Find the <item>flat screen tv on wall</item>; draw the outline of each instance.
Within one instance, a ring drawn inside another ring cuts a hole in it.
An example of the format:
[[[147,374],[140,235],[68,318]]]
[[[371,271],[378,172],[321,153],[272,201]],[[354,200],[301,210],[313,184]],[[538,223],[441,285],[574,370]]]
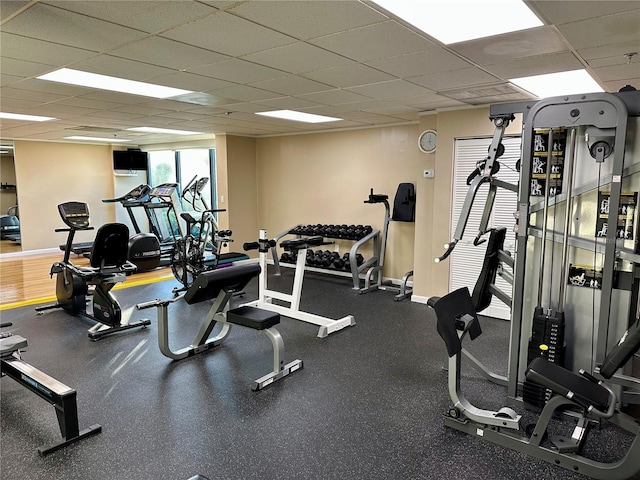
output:
[[[138,150],[113,150],[113,166],[114,170],[136,171],[141,170],[146,171],[148,168],[148,153]]]

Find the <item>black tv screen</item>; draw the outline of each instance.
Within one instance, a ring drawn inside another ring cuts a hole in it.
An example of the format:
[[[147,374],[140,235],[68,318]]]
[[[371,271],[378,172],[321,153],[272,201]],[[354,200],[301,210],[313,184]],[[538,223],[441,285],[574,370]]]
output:
[[[148,154],[149,153],[137,150],[113,150],[113,166],[114,170],[121,170],[132,171],[141,170],[146,171],[148,168]]]

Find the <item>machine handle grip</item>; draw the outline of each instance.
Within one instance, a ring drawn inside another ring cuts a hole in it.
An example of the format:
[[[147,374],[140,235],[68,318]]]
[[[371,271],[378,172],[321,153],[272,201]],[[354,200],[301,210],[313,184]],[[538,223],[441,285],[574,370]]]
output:
[[[243,249],[246,251],[254,250],[259,249],[260,246],[258,242],[247,242],[243,243]]]
[[[435,259],[435,263],[438,263],[446,259],[451,254],[455,247],[458,241],[459,240],[454,240],[445,246],[446,250],[441,256]]]

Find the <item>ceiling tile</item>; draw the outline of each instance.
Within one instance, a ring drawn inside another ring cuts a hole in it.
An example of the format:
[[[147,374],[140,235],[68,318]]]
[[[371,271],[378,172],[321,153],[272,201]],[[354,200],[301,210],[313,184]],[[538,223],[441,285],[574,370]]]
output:
[[[149,64],[161,66],[177,70],[183,70],[205,65],[209,65],[227,59],[228,56],[215,52],[154,35],[123,46],[109,52],[113,56],[126,58],[137,61],[141,61]]]
[[[167,0],[159,1],[155,0],[99,1],[56,0],[42,2],[67,10],[150,33],[159,32],[213,13],[216,9],[198,2],[172,1]]]
[[[362,95],[356,94],[356,93],[341,89],[332,89],[334,90],[329,90],[307,94],[299,95],[300,98],[306,99],[317,103],[329,105],[334,105],[367,100],[368,98]]]
[[[15,85],[10,87],[3,87],[1,91],[1,99],[3,103],[7,99],[17,99],[40,103],[47,103],[63,99],[69,97],[69,95],[64,95],[44,92],[21,88],[17,88]],[[21,86],[21,83],[16,85]]]
[[[272,1],[244,2],[230,10],[236,14],[291,36],[301,39],[307,39],[322,36],[371,24],[386,20],[387,18],[361,2],[328,0],[316,0],[312,1]],[[285,11],[285,16],[281,13]]]
[[[296,42],[292,38],[243,19],[223,12],[220,12],[161,33],[161,36],[232,56],[240,56]]]
[[[69,46],[81,45],[85,49],[103,52],[135,40],[142,38],[147,35],[143,32],[111,23],[95,19],[44,4],[38,3],[2,25],[2,31],[10,33],[18,33],[23,36],[35,38]]]
[[[546,26],[537,28],[504,34],[481,39],[474,40],[448,45],[452,50],[479,65],[489,65],[523,57],[565,52],[569,49],[563,38],[553,27]]]
[[[572,45],[577,50],[621,43],[632,41],[636,42],[640,41],[640,8],[635,11],[603,16],[587,20],[560,25],[557,28]]]
[[[107,55],[100,55],[92,58],[75,63],[70,67],[77,70],[139,81],[147,81],[152,78],[175,72],[175,70],[128,59]]]
[[[623,43],[584,49],[579,49],[577,52],[580,56],[587,60],[618,56],[624,58],[624,54],[637,52],[637,54],[640,54],[640,40],[625,42]]]
[[[34,79],[26,79],[12,85],[13,88],[27,90],[35,92],[39,92],[59,96],[56,98],[62,98],[62,96],[69,97],[83,94],[92,91],[92,89],[84,87],[70,85],[33,78]]]
[[[3,20],[7,18],[26,6],[30,3],[30,0],[15,1],[13,0],[3,0],[1,5],[0,12],[0,19]]]
[[[534,75],[574,70],[583,68],[585,66],[570,52],[565,53],[535,56],[517,59],[491,65],[487,67],[493,74],[505,80]]]
[[[597,18],[616,13],[630,11],[639,9],[637,0],[629,0],[625,1],[615,0],[598,1],[588,0],[531,0],[526,3],[536,11],[549,23],[561,24],[591,18]]]
[[[304,74],[304,77],[312,79],[334,87],[342,88],[385,81],[394,79],[393,76],[370,67],[359,63],[351,63],[350,65],[315,71]]]
[[[254,83],[253,86],[263,89],[278,93],[282,95],[299,95],[309,93],[318,92],[331,89],[329,86],[309,79],[291,75],[292,76],[283,77]]]
[[[190,72],[202,75],[225,80],[237,83],[242,83],[249,84],[264,80],[286,76],[286,72],[239,59],[229,59],[210,65],[204,65],[189,69]]]
[[[197,92],[208,92],[219,89],[236,85],[234,83],[186,72],[174,72],[169,74],[149,79],[149,82],[166,86],[185,89]]]
[[[234,101],[231,103],[236,103],[240,100],[247,101],[258,101],[277,98],[283,95],[281,94],[247,85],[237,85],[233,86],[227,87],[212,92],[216,95]]]
[[[436,91],[468,86],[485,84],[498,83],[499,79],[478,68],[467,68],[450,72],[434,73],[434,74],[418,76],[407,79],[412,82],[425,87],[431,90]]]
[[[0,57],[0,72],[11,72],[12,75],[21,77],[23,78],[37,76],[51,71],[56,69],[55,65],[45,64],[27,61],[19,59],[4,57]]]
[[[318,105],[318,103],[308,100],[300,98],[294,97],[279,97],[281,98],[270,99],[264,100],[259,102],[260,104],[270,108],[272,110],[281,110],[285,109],[292,110],[300,110]]]
[[[594,70],[598,76],[602,81],[609,82],[617,80],[624,80],[638,77],[640,72],[640,64],[636,62],[633,63],[617,65],[611,65],[600,68],[594,68]],[[623,83],[620,87],[624,86]]]
[[[307,43],[298,42],[296,43],[244,56],[245,60],[272,67],[294,74],[344,65],[351,62],[351,60]]]
[[[56,66],[65,66],[71,63],[86,59],[95,56],[97,52],[68,46],[49,43],[45,41],[12,34],[2,31],[0,35],[1,55],[4,57],[12,58],[44,64],[50,64],[54,58]]]
[[[414,76],[444,71],[456,70],[472,66],[469,62],[450,52],[443,48],[434,48],[426,51],[417,52],[396,56],[371,60],[365,62],[369,65],[393,75],[404,78]]]
[[[17,76],[6,74],[0,73],[0,87],[4,87],[12,85],[23,80],[25,78],[21,76]]]
[[[348,88],[347,90],[373,98],[379,99],[390,98],[405,95],[419,95],[417,94],[428,93],[424,88],[413,83],[398,79],[389,81],[372,84],[353,87]]]
[[[384,22],[309,40],[314,44],[358,61],[363,61],[414,52],[428,50],[434,48],[435,44],[423,37],[394,21],[389,20]]]

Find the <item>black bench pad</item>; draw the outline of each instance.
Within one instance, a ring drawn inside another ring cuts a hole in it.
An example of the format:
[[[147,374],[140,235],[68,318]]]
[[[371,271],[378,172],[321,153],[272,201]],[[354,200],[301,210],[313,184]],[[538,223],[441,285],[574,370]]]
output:
[[[593,382],[578,374],[552,363],[541,357],[536,357],[529,365],[525,375],[530,380],[550,389],[556,393],[566,396],[569,391],[584,402],[601,410],[605,410],[608,406],[609,400],[609,393],[605,388]]]
[[[230,310],[227,313],[226,319],[228,323],[236,324],[258,330],[267,329],[279,323],[280,323],[280,314],[266,310],[248,306],[243,306],[238,308]]]

